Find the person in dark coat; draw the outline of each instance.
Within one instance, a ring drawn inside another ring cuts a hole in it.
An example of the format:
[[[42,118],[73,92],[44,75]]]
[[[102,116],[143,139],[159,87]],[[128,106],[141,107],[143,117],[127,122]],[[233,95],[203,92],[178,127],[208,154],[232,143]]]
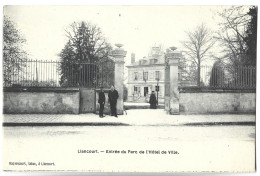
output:
[[[150,96],[150,100],[149,101],[150,105],[150,109],[156,109],[157,100],[155,94],[153,90],[152,93]]]
[[[100,106],[99,113],[99,117],[102,118],[104,117],[103,114],[104,107],[105,103],[105,96],[102,86],[101,89],[99,93],[99,97],[98,102]]]
[[[111,86],[111,90],[109,91],[108,95],[110,106],[111,112],[111,116],[113,116],[117,117],[117,110],[116,108],[117,102],[118,96],[119,98],[118,92],[119,91],[115,90],[114,86]]]

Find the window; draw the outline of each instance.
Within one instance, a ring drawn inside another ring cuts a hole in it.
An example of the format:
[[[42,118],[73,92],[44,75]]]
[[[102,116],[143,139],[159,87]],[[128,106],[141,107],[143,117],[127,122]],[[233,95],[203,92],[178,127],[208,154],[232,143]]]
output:
[[[138,80],[138,72],[134,72],[134,80]]]
[[[136,93],[140,92],[140,87],[134,86],[134,93]]]
[[[137,91],[139,94],[141,89],[139,88],[141,87],[137,87]]]
[[[144,72],[143,75],[144,73],[143,78],[143,80],[146,81],[148,80],[148,72]]]
[[[159,81],[160,79],[160,71],[156,71],[156,73],[155,71],[156,75],[155,79]]]
[[[160,86],[155,86],[157,92],[161,91],[160,90]]]

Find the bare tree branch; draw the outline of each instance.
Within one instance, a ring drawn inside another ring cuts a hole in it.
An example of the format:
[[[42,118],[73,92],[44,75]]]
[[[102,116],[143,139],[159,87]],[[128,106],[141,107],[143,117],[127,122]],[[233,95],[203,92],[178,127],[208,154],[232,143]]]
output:
[[[182,42],[182,44],[184,48],[184,53],[189,57],[185,58],[187,61],[191,61],[195,63],[196,64],[198,69],[197,84],[198,86],[200,83],[200,66],[202,61],[206,59],[208,55],[207,55],[214,45],[216,41],[212,34],[214,34],[203,24],[199,25],[201,26],[197,26],[195,30],[186,32],[188,40]]]

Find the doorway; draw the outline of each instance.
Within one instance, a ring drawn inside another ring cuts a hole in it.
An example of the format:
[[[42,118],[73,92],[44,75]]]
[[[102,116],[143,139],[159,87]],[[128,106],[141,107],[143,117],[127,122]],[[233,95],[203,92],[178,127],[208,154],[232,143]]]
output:
[[[95,96],[96,92],[95,89],[85,88],[80,88],[80,113],[86,113],[95,112],[96,106],[95,108],[96,104],[96,94]]]
[[[144,96],[145,98],[148,93],[148,87],[144,87]]]

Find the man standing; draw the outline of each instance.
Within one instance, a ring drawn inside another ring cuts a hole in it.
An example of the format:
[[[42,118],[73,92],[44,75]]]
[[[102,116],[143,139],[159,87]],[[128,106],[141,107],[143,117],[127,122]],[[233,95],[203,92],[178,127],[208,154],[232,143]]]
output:
[[[98,102],[100,105],[99,113],[99,117],[101,118],[105,117],[103,116],[103,112],[105,103],[105,96],[102,86],[101,89],[99,93],[99,97]]]
[[[119,98],[118,92],[119,91],[115,90],[114,86],[111,86],[111,90],[109,91],[108,95],[110,106],[111,112],[111,116],[113,116],[117,117],[117,111],[116,107],[118,96]]]

